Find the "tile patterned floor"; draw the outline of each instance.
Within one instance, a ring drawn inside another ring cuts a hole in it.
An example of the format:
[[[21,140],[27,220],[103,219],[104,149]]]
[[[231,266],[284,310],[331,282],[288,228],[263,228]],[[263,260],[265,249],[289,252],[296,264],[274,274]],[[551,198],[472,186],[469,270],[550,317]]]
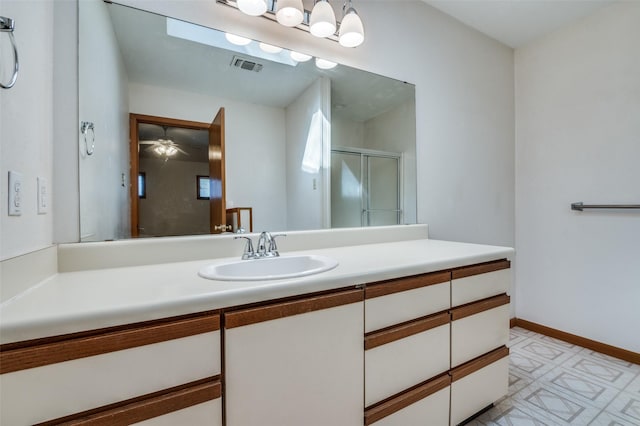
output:
[[[640,426],[640,366],[520,328],[516,327],[510,330],[510,351],[509,394],[488,411],[467,425],[472,426],[556,426],[562,425],[585,426]]]

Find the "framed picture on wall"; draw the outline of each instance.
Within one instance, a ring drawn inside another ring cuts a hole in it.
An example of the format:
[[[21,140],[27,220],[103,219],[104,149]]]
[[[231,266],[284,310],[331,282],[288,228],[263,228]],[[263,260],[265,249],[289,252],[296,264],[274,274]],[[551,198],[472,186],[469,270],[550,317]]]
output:
[[[210,181],[209,176],[197,175],[196,185],[197,191],[197,200],[210,200]]]

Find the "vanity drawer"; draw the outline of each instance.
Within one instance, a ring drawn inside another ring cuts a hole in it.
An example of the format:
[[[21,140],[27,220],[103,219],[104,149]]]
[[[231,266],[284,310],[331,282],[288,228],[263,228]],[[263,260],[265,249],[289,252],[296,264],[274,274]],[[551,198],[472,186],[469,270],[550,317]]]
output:
[[[449,314],[444,312],[365,335],[365,405],[371,405],[442,373],[449,370],[450,353],[449,349],[450,345],[449,340],[450,333]]]
[[[495,402],[507,394],[508,390],[509,349],[504,346],[456,368],[451,371],[451,425],[457,425],[486,407]]]
[[[456,308],[451,310],[451,366],[455,367],[503,345],[507,344],[509,337],[509,319],[510,311],[509,307],[510,297],[506,295],[500,295]]]
[[[174,426],[178,425],[201,426],[222,426],[222,399],[218,398],[213,400],[202,403],[170,413],[139,422],[133,424],[140,426]]]
[[[490,262],[454,269],[452,272],[451,306],[454,307],[493,296],[505,293],[509,293],[512,277],[510,266],[510,261],[505,259],[497,261]]]
[[[365,410],[365,425],[388,426],[429,425],[447,425],[449,420],[450,385],[451,379],[447,373],[409,389]]]
[[[450,308],[450,281],[451,273],[447,271],[420,275],[370,284],[367,284],[365,291],[365,332],[370,332],[442,311]]]
[[[134,325],[92,335],[87,333],[80,337],[52,339],[45,343],[22,347],[3,348],[1,362],[0,391],[2,395],[0,424],[16,425],[31,424],[59,418],[175,387],[221,374],[220,322],[218,313],[161,322]]]

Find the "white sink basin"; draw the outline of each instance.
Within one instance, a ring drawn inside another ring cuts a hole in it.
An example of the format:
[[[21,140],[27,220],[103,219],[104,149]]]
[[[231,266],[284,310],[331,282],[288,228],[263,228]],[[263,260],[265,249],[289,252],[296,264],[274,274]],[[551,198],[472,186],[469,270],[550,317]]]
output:
[[[288,256],[284,256],[251,260],[244,260],[227,263],[214,264],[203,267],[198,273],[201,277],[214,280],[227,281],[244,281],[275,280],[306,276],[321,273],[332,269],[338,266],[338,262],[334,259],[322,256],[314,255],[308,255]]]

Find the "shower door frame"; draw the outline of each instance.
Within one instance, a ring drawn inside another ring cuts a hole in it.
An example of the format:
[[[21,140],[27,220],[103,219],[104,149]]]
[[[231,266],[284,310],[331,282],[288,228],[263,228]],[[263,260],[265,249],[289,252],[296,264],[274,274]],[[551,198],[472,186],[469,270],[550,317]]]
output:
[[[365,157],[388,158],[396,160],[398,166],[397,171],[398,175],[397,182],[397,207],[396,212],[397,224],[401,224],[404,216],[404,193],[403,195],[404,176],[403,169],[404,155],[400,153],[360,148],[352,147],[335,146],[331,148],[331,155],[335,152],[345,154],[356,155],[360,155],[360,183],[361,187],[360,196],[360,217],[361,227],[370,227],[370,212],[375,211],[394,211],[387,209],[370,209],[370,185],[371,183],[370,166],[365,161]],[[370,167],[366,167],[367,178],[366,181],[367,185],[365,189],[364,184],[365,162]],[[331,184],[329,194],[334,189]]]

